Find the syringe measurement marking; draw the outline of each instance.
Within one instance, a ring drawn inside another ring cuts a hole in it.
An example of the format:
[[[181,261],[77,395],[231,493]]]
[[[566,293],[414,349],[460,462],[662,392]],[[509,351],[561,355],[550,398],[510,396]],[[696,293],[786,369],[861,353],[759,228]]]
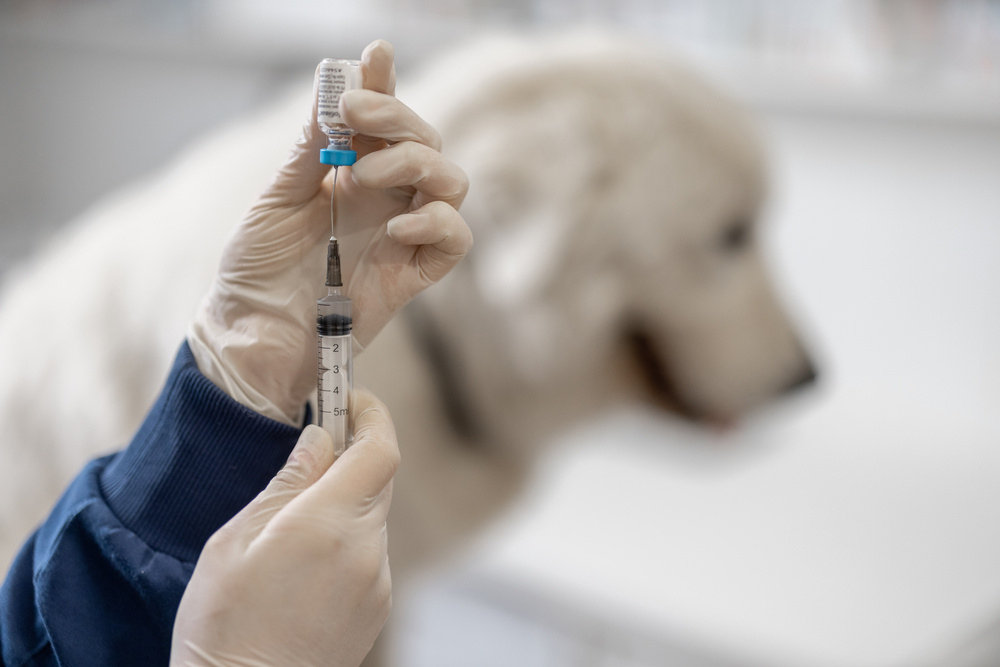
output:
[[[341,373],[341,364],[333,363],[335,354],[341,354],[341,343],[335,343],[323,344],[323,338],[321,335],[318,353],[318,372],[321,388],[318,399],[320,415],[328,415],[332,418],[344,418],[348,416],[348,408],[335,405],[331,407],[327,404],[342,402],[333,400],[333,396],[343,399],[340,389],[340,380],[344,377]]]

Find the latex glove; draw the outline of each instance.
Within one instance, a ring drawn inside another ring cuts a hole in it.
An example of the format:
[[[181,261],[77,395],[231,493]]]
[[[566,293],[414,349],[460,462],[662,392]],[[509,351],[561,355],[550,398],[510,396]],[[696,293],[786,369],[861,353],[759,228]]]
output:
[[[316,121],[316,89],[314,84],[312,111],[289,159],[227,242],[219,271],[189,330],[188,341],[202,373],[236,400],[259,413],[290,425],[301,426],[305,404],[316,385],[316,300],[325,294],[325,258],[331,223],[332,169],[319,162],[319,151],[328,144]],[[463,171],[441,155],[439,133],[394,97],[395,81],[392,46],[381,40],[368,45],[361,58],[364,89],[342,95],[340,109],[346,123],[360,133],[353,141],[359,159],[353,167],[341,167],[336,188],[336,235],[340,243],[345,294],[353,300],[355,353],[360,353],[398,310],[425,288],[441,279],[472,246],[472,234],[457,210],[467,191],[468,181]]]
[[[334,462],[334,446],[328,434],[317,426],[306,427],[287,463],[265,490],[208,540],[181,601],[174,625],[171,653],[171,666],[243,667],[334,666],[356,667],[369,651],[391,607],[391,584],[387,553],[386,521],[399,454],[393,425],[386,407],[368,392],[357,391],[352,402],[356,428],[354,445]]]

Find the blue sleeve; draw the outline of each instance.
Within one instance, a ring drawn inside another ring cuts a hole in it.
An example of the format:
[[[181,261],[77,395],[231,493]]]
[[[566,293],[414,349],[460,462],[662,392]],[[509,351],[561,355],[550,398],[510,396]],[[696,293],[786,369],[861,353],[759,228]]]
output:
[[[39,666],[167,666],[174,616],[201,549],[215,531],[257,495],[284,464],[301,431],[269,419],[237,403],[200,374],[186,341],[181,347],[163,392],[126,450],[91,462],[68,488],[47,519],[19,552],[0,590],[0,650],[4,667]]]

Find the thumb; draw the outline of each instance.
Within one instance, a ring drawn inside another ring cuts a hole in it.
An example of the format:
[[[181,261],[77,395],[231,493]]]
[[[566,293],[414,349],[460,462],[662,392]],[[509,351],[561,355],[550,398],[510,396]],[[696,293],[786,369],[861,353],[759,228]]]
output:
[[[240,540],[245,546],[253,541],[276,514],[295,498],[321,478],[335,461],[334,445],[328,433],[318,426],[309,425],[303,431],[296,445],[283,468],[278,472],[265,489],[227,524],[226,529],[239,535]]]
[[[279,169],[274,179],[264,192],[262,197],[274,206],[297,206],[311,200],[320,190],[331,166],[319,162],[319,151],[327,146],[327,138],[317,123],[318,92],[320,68],[318,65],[314,75],[310,113],[304,124],[302,132],[285,163]]]

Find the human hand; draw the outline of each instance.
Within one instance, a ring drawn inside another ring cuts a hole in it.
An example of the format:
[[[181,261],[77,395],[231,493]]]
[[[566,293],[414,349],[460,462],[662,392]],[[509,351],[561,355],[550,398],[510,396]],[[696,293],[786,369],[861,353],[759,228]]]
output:
[[[386,522],[399,455],[393,423],[385,406],[367,391],[356,391],[353,400],[355,444],[334,462],[334,446],[328,434],[317,426],[307,426],[284,467],[261,494],[208,540],[182,599],[174,625],[170,665],[174,667],[209,667],[358,666],[370,649],[391,607],[391,584],[387,553]]]
[[[217,277],[201,305],[187,336],[201,372],[236,400],[266,416],[296,426],[301,424],[304,406],[316,383],[315,302],[324,293],[325,260],[331,222],[330,201],[334,178],[329,166],[319,163],[319,152],[328,142],[316,121],[316,90],[314,85],[312,110],[293,153],[227,242]],[[336,187],[334,220],[341,253],[345,294],[353,301],[355,354],[364,349],[393,315],[417,294],[446,275],[471,247],[472,234],[457,210],[467,192],[468,181],[461,169],[440,155],[440,136],[435,130],[394,97],[395,77],[392,46],[381,40],[368,45],[361,58],[364,90],[348,92],[341,97],[341,113],[346,123],[358,132],[352,143],[359,156],[353,167],[341,167]]]

